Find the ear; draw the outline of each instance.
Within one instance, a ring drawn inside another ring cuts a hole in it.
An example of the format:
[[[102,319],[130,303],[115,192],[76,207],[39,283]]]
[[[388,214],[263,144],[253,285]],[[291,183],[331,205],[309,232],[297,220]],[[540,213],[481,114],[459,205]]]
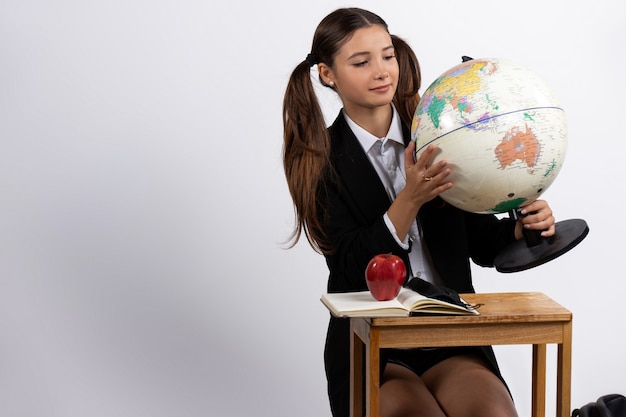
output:
[[[334,73],[331,67],[324,63],[318,63],[318,72],[322,81],[325,85],[329,85],[332,81],[333,83],[335,78]]]

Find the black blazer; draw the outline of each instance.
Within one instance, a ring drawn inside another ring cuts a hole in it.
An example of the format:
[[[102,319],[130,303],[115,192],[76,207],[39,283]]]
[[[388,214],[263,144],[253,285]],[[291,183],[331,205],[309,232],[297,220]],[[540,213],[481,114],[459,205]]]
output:
[[[370,258],[381,253],[393,253],[401,257],[408,264],[408,251],[399,246],[384,223],[383,216],[391,203],[382,183],[359,142],[349,127],[342,111],[329,129],[331,140],[331,168],[319,193],[320,208],[325,215],[324,225],[328,240],[332,242],[333,252],[325,256],[329,271],[328,292],[358,291],[367,289],[364,273]],[[424,241],[432,256],[434,266],[446,286],[460,292],[474,292],[471,278],[470,259],[482,266],[493,266],[494,259],[499,251],[514,240],[515,222],[507,219],[499,220],[493,215],[475,214],[462,211],[437,198],[422,207],[418,214]],[[347,414],[343,407],[347,406],[349,379],[349,323],[347,319],[339,319],[331,317],[326,341],[325,361],[331,407],[335,416]],[[404,128],[405,144],[410,140],[409,130]]]

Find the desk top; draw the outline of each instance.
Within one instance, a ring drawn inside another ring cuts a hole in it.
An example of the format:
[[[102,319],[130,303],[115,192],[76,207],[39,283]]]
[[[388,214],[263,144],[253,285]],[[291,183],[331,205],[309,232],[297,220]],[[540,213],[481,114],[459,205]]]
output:
[[[480,316],[461,316],[453,315],[437,316],[431,315],[397,318],[381,318],[367,319],[373,326],[390,326],[431,325],[435,324],[448,325],[460,323],[479,323],[492,322],[496,323],[543,322],[567,322],[572,320],[572,313],[561,305],[542,293],[536,292],[510,292],[506,293],[493,293],[461,294],[462,298],[470,304],[479,304]]]

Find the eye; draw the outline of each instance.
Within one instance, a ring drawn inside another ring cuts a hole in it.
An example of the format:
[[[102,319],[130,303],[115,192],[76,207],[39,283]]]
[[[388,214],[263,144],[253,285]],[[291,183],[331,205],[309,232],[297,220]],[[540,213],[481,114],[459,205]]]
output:
[[[390,54],[392,55],[385,56],[385,60],[390,60],[395,59],[395,54]]]
[[[358,67],[362,67],[364,66],[369,62],[365,60],[366,61],[361,61],[353,63],[353,66]]]

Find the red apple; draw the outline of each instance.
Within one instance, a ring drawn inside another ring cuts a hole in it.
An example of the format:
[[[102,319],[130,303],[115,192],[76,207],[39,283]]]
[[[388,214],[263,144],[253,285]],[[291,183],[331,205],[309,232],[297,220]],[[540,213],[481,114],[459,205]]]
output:
[[[396,297],[405,281],[406,275],[406,267],[403,261],[399,256],[390,253],[377,255],[372,258],[368,264],[365,273],[366,282],[369,290],[375,299],[382,301],[390,300]]]

